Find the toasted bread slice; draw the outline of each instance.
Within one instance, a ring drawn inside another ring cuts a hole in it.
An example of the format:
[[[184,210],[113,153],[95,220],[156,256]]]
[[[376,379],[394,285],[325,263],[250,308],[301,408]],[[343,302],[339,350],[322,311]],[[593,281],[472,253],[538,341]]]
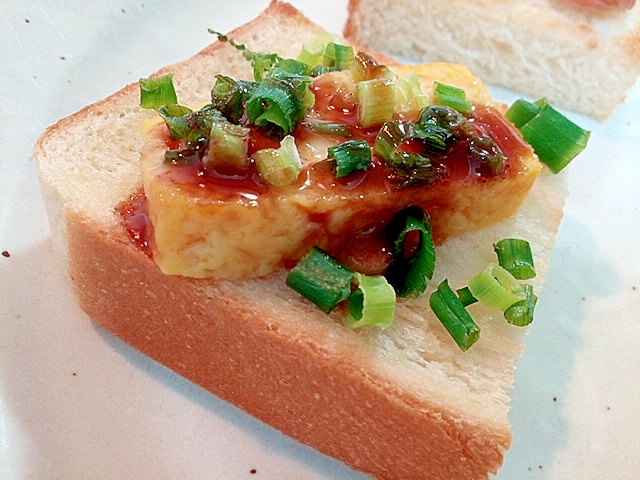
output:
[[[98,324],[157,361],[286,434],[377,478],[484,479],[499,469],[512,437],[508,417],[509,390],[513,387],[515,365],[523,352],[525,329],[507,325],[500,313],[476,304],[469,308],[482,329],[481,339],[467,352],[461,351],[429,309],[427,296],[398,302],[394,325],[384,330],[367,327],[355,331],[344,326],[339,312],[324,314],[285,285],[286,270],[280,269],[264,277],[233,281],[189,278],[163,274],[154,261],[131,242],[115,208],[141,188],[140,154],[144,141],[138,124],[150,114],[140,108],[138,84],[134,84],[50,127],[38,142],[33,152],[51,225],[53,243],[64,264],[83,310]],[[511,235],[531,241],[539,275],[532,282],[539,292],[562,213],[565,195],[564,176],[542,171],[517,213],[488,227],[448,239],[437,250],[438,258],[434,282],[448,278],[452,286],[460,286],[493,259],[492,243]],[[229,34],[257,51],[276,52],[284,56],[296,56],[303,41],[318,34],[322,30],[288,4],[275,2],[255,20]],[[190,105],[207,96],[213,76],[220,73],[239,78],[251,78],[251,67],[229,44],[215,43],[187,61],[168,67],[159,73],[174,72],[179,98]]]
[[[597,10],[559,0],[510,0],[504,1],[456,0],[452,1],[432,0],[407,1],[385,0],[351,0],[345,34],[348,39],[368,47],[416,61],[447,61],[464,63],[487,83],[504,87],[535,98],[544,96],[559,106],[589,115],[597,119],[606,119],[626,97],[626,93],[635,83],[640,73],[640,3],[629,9]]]

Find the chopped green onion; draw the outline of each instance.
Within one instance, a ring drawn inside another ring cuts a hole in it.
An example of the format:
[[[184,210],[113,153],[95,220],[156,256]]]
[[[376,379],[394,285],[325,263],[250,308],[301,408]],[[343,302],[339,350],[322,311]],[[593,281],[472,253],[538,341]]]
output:
[[[397,167],[403,166],[412,168],[426,166],[430,166],[430,162],[428,158],[416,152],[405,152],[396,150],[407,140],[411,140],[415,135],[414,124],[399,120],[392,120],[385,123],[379,131],[374,144],[374,150],[376,154],[387,162],[390,166]]]
[[[286,280],[287,285],[297,291],[320,308],[324,313],[329,313],[340,303],[348,298],[351,292],[351,284],[354,272],[345,267],[323,251],[314,247],[307,253],[289,273]]]
[[[173,74],[168,74],[160,77],[150,78],[140,78],[139,83],[141,92],[140,99],[140,107],[157,110],[163,106],[177,104],[177,97],[173,83]]]
[[[190,108],[177,104],[163,105],[158,110],[159,115],[162,117],[168,127],[171,138],[176,139],[184,139],[188,137],[192,130],[188,121],[188,115],[192,114],[193,112]]]
[[[429,105],[429,98],[422,92],[420,80],[421,77],[418,74],[412,73],[399,80],[395,84],[395,101],[394,110],[399,113],[418,112]]]
[[[494,244],[494,250],[498,257],[498,262],[500,266],[504,268],[516,278],[522,280],[529,279],[536,276],[532,252],[530,245],[526,240],[511,238],[506,238]]]
[[[511,306],[525,297],[525,293],[523,287],[508,271],[496,264],[490,263],[483,271],[473,277],[469,280],[468,287],[472,295],[485,305],[498,309],[503,312]]]
[[[342,137],[348,137],[352,136],[351,126],[349,124],[335,123],[306,119],[303,124],[310,132],[322,135],[328,135]]]
[[[185,148],[178,150],[169,150],[165,151],[164,160],[164,164],[177,165],[186,165],[195,164],[202,161],[206,148],[206,139],[203,139],[202,141],[191,143]]]
[[[356,88],[356,94],[358,109],[359,124],[364,128],[381,125],[392,118],[394,112],[395,92],[394,83],[388,79],[379,79],[375,79],[362,81],[357,83]]]
[[[270,74],[269,78],[285,83],[291,88],[296,91],[306,110],[313,107],[315,103],[315,96],[311,90],[313,79],[309,76],[288,72],[280,68],[275,68]],[[306,113],[307,112],[301,112],[301,114]]]
[[[534,317],[534,310],[537,300],[537,296],[534,294],[532,285],[527,284],[523,284],[525,294],[525,298],[511,305],[503,314],[509,323],[518,326],[525,326],[531,323]]]
[[[277,65],[280,58],[277,54],[272,54],[249,52],[245,50],[244,53],[245,58],[251,61],[254,71],[254,79],[257,81],[264,79],[273,68]]]
[[[395,151],[391,156],[387,163],[394,167],[397,173],[399,168],[406,167],[404,168],[411,169],[430,168],[432,167],[430,159],[426,156],[415,152]]]
[[[219,121],[213,123],[210,133],[207,166],[211,167],[222,166],[231,167],[237,169],[244,170],[249,167],[248,150],[250,129],[224,121]]]
[[[397,159],[403,160],[393,166],[393,174],[389,179],[390,185],[397,189],[406,188],[418,185],[432,185],[445,175],[446,170],[438,166],[434,166],[428,158],[419,154],[411,153],[399,152],[393,155]]]
[[[456,293],[461,302],[465,307],[478,302],[478,301],[473,295],[469,289],[469,287],[463,287],[465,288],[458,289]]]
[[[310,76],[311,72],[311,67],[307,64],[298,60],[294,59],[280,59],[277,63],[277,68],[288,73],[295,75],[306,76]]]
[[[219,121],[226,121],[219,111],[209,105],[204,107],[200,110],[194,112],[186,107],[175,104],[161,107],[158,112],[168,127],[171,138],[177,140],[184,141],[184,147],[180,150],[169,150],[165,152],[165,163],[177,165],[193,164],[203,160],[209,140],[211,129],[214,122]]]
[[[431,185],[435,183],[445,174],[445,170],[432,164],[427,157],[421,156],[418,154],[408,154],[398,153],[397,157],[404,159],[403,163],[395,165],[393,170],[393,174],[389,180],[392,186],[399,189],[419,185]]]
[[[385,275],[401,297],[417,297],[425,291],[428,280],[432,278],[435,267],[435,246],[431,234],[430,224],[426,213],[418,207],[408,207],[395,214],[386,229],[385,236],[391,243],[393,247],[392,256],[392,261]],[[414,245],[409,244],[410,239],[415,241]]]
[[[506,158],[502,151],[493,139],[487,136],[479,136],[472,139],[469,143],[469,153],[481,163],[479,164],[487,166],[493,175],[500,175],[504,170],[505,162]]]
[[[349,297],[349,312],[345,319],[345,324],[351,328],[358,328],[367,325],[376,326],[380,328],[386,328],[393,322],[396,303],[396,297],[394,289],[383,276],[369,276],[358,273],[355,273],[353,279],[357,287]]]
[[[468,286],[458,290],[457,294],[460,301],[465,307],[478,301],[486,305],[500,310],[509,323],[519,326],[525,326],[532,322],[537,298],[531,285],[519,282],[518,280],[531,278],[535,276],[533,260],[529,243],[520,239],[506,238],[494,244],[494,249],[498,257],[499,264],[490,263],[482,272],[470,279]]]
[[[358,81],[362,81],[376,79],[385,79],[391,81],[395,81],[395,73],[385,65],[379,64],[375,58],[369,54],[364,52],[358,52],[355,56],[354,60],[351,65],[350,71],[355,79]]]
[[[392,158],[395,151],[403,142],[413,136],[413,126],[411,123],[399,120],[392,120],[384,123],[377,136],[374,145],[374,150],[377,155],[389,163],[393,163]]]
[[[390,179],[392,185],[396,188],[403,188],[415,185],[435,183],[443,173],[442,169],[435,167],[428,156],[415,152],[405,152],[396,150],[402,145],[404,141],[415,137],[414,124],[398,120],[391,120],[383,125],[376,138],[374,145],[374,152],[393,168],[394,176]]]
[[[246,93],[247,87],[247,83],[238,82],[231,78],[221,75],[217,75],[215,84],[211,91],[212,105],[216,108],[232,123],[238,123],[242,117],[244,112],[243,100]]]
[[[337,71],[349,69],[355,59],[353,48],[350,46],[343,45],[335,42],[329,42],[326,46],[323,57],[323,65]]]
[[[287,82],[272,78],[267,78],[258,84],[249,97],[246,103],[246,111],[249,121],[256,126],[262,127],[275,135],[283,137],[292,133],[296,125],[306,114],[305,100],[302,93],[297,90],[294,86]]]
[[[414,128],[416,137],[421,139],[430,147],[441,151],[445,150],[447,145],[454,140],[466,138],[473,138],[475,134],[472,126],[468,119],[459,112],[447,106],[431,106],[422,110]]]
[[[318,35],[304,42],[300,53],[297,58],[299,60],[313,67],[321,64],[324,58],[326,48],[329,43],[338,43],[340,38],[328,32],[323,32]]]
[[[480,328],[471,317],[458,297],[453,291],[445,279],[430,296],[429,303],[431,308],[443,325],[463,351],[468,350],[478,339],[480,335]]]
[[[313,67],[312,67],[310,76],[314,78],[326,73],[328,73],[334,71],[331,67],[327,67],[321,64]]]
[[[532,104],[521,101],[507,111],[506,117],[517,125],[523,137],[533,148],[542,163],[546,164],[552,172],[557,173],[570,163],[572,159],[585,149],[590,136],[590,132],[580,127],[549,105],[545,98],[541,98]],[[526,120],[534,111],[536,106],[538,110],[534,116]]]
[[[301,170],[302,164],[293,136],[287,135],[281,142],[279,149],[270,148],[259,150],[252,155],[257,169],[260,175],[266,183],[278,187],[283,187],[289,185],[297,180]]]
[[[363,171],[368,169],[371,163],[371,149],[365,140],[350,140],[339,145],[328,148],[328,157],[332,162],[334,174],[337,178],[341,178],[358,171]]]
[[[464,89],[459,88],[438,82],[434,82],[434,92],[438,104],[450,107],[464,114],[469,114],[473,112],[472,104],[466,97],[466,93]]]
[[[518,129],[537,115],[540,109],[536,104],[529,102],[523,99],[517,99],[509,108],[505,114],[505,117],[515,125]]]
[[[159,115],[163,118],[169,129],[171,137],[176,140],[186,140],[190,142],[197,142],[208,137],[211,128],[214,121],[223,121],[224,119],[221,113],[210,105],[206,106],[195,112],[186,107],[178,105],[168,105],[161,107],[158,111]]]
[[[452,132],[448,129],[434,123],[423,122],[425,123],[418,123],[415,129],[416,137],[424,141],[427,146],[438,151],[445,151],[448,143],[454,138]]]

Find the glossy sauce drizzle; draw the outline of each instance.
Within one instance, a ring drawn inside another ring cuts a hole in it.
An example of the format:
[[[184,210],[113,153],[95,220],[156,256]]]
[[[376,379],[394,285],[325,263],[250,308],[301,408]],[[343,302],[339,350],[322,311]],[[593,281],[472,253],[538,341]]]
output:
[[[274,189],[262,181],[252,161],[247,170],[228,172],[205,168],[202,163],[186,165],[164,165],[161,171],[162,180],[177,184],[195,196],[205,195],[209,192],[226,201],[240,198],[258,201],[261,195],[269,195]],[[327,162],[321,160],[305,165],[297,183],[290,187],[296,190],[315,189],[336,193],[357,191],[364,196],[368,192],[387,191],[394,188],[393,183],[394,171],[381,159],[374,155],[370,169],[339,179],[335,178]],[[316,100],[311,116],[322,121],[349,124],[353,138],[364,139],[373,147],[379,128],[363,129],[357,125],[357,108],[351,92],[343,88],[328,77],[318,77],[312,87]],[[383,270],[390,258],[389,247],[380,235],[383,230],[378,219],[365,231],[351,232],[338,255],[342,261],[364,273],[376,273]],[[491,108],[477,106],[470,120],[477,134],[492,137],[507,158],[507,167],[502,175],[509,175],[509,159],[516,159],[525,154],[529,148],[512,125]],[[468,145],[463,141],[453,145],[433,162],[441,174],[437,182],[468,181],[486,181],[491,174],[479,164],[479,160],[468,153]],[[151,229],[146,207],[146,199],[143,192],[139,192],[117,207],[129,236],[147,255],[151,255],[150,242]],[[250,137],[249,156],[262,148],[277,148],[280,143],[252,127]],[[300,141],[312,140],[314,134],[305,127],[303,122],[295,131],[296,138]],[[419,151],[420,145],[409,140],[402,148],[406,151]],[[310,212],[309,220],[322,226],[327,220]],[[168,149],[176,149],[180,146],[167,137],[166,143]],[[427,184],[409,188],[430,188]]]
[[[147,255],[151,258],[152,254],[150,245],[151,237],[151,227],[148,213],[146,197],[143,191],[138,191],[131,195],[130,198],[117,205],[115,209],[122,219],[122,222],[132,242],[136,245]]]

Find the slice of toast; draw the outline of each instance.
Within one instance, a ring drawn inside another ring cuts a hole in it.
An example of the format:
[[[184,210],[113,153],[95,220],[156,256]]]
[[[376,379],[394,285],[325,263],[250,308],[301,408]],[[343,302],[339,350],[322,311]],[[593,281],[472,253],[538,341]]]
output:
[[[515,365],[523,350],[525,330],[507,324],[500,313],[477,304],[469,307],[482,330],[481,338],[468,352],[461,351],[429,309],[427,296],[398,302],[394,325],[384,330],[367,327],[355,331],[344,327],[339,313],[324,314],[285,285],[286,270],[279,270],[265,277],[239,281],[219,281],[164,275],[153,261],[131,242],[116,211],[117,205],[141,188],[140,157],[143,140],[138,124],[150,114],[139,107],[139,85],[134,84],[50,127],[38,142],[33,152],[51,225],[53,243],[64,264],[83,310],[98,324],[157,361],[290,436],[377,478],[485,479],[499,468],[512,437],[508,417],[509,390],[513,387]],[[434,285],[444,278],[458,288],[494,258],[492,243],[511,236],[530,240],[539,274],[532,283],[539,293],[566,197],[563,176],[542,172],[517,214],[492,226],[449,239],[439,247]],[[299,52],[302,42],[322,31],[290,5],[274,1],[260,17],[229,34],[238,42],[251,45],[252,49],[293,57]],[[186,61],[158,73],[173,72],[180,100],[193,105],[207,96],[215,73],[251,79],[252,68],[230,44],[217,42]]]
[[[464,63],[487,83],[504,87],[535,98],[545,96],[554,104],[600,119],[607,119],[624,99],[640,74],[640,3],[630,9],[596,10],[558,0],[455,0],[451,1],[433,0],[405,1],[389,0],[350,0],[345,35],[348,39],[370,48],[418,61],[447,61]]]

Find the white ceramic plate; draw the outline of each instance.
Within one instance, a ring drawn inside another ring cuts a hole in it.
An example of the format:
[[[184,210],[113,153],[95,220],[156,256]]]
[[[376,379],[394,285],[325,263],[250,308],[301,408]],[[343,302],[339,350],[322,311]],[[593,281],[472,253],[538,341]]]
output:
[[[192,55],[211,41],[208,26],[225,32],[256,16],[268,0],[235,2],[193,1],[46,2],[26,0],[2,2],[0,11],[0,237],[0,267],[0,477],[8,479],[45,478],[157,478],[296,479],[363,478],[345,466],[291,440],[154,363],[95,326],[79,308],[52,252],[50,236],[33,164],[28,161],[29,151],[46,126],[164,66]],[[640,121],[640,88],[638,84],[627,101],[608,122],[600,123],[573,114],[572,118],[593,131],[589,149],[571,166],[569,199],[545,290],[540,301],[537,320],[528,339],[528,351],[519,366],[513,398],[514,442],[498,479],[633,479],[640,473]],[[316,22],[339,33],[346,17],[346,1],[293,1]],[[495,94],[506,102],[516,98],[512,93],[495,89]]]

